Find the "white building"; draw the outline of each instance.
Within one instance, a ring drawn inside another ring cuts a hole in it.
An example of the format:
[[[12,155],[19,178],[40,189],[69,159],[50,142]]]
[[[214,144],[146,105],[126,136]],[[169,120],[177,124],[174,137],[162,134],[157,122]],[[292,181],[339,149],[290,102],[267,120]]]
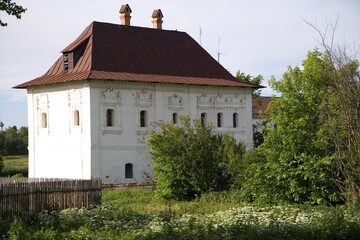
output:
[[[214,123],[216,133],[233,132],[236,139],[244,141],[249,147],[252,143],[252,109],[251,88],[260,86],[238,80],[212,58],[200,45],[184,32],[161,30],[162,14],[160,10],[153,11],[154,28],[130,27],[130,16],[131,10],[127,4],[120,9],[122,25],[96,22],[91,23],[76,40],[62,51],[62,55],[43,76],[14,87],[27,89],[28,103],[29,147],[29,177],[60,178],[101,178],[104,184],[147,184],[152,182],[154,175],[151,169],[151,157],[148,146],[145,141],[149,134],[149,130],[160,123],[173,120],[177,121],[178,116],[190,113],[192,118],[203,118]]]

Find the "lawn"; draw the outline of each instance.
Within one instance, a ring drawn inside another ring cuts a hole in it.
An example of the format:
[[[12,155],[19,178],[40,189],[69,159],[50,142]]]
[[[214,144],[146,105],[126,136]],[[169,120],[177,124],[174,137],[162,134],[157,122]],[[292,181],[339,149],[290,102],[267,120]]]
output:
[[[28,176],[28,155],[17,155],[13,156],[3,156],[4,167],[0,174],[1,177],[5,177],[12,176],[16,174],[21,174],[24,176]]]
[[[103,205],[89,210],[85,209],[69,209],[60,211],[44,212],[37,214],[28,214],[14,220],[5,219],[0,222],[0,236],[5,239],[308,239],[358,239],[360,235],[360,208],[356,206],[304,206],[292,205],[270,206],[255,206],[238,203],[233,192],[213,193],[191,201],[167,201],[155,199],[153,189],[143,188],[131,188],[129,189],[115,189],[103,191]]]

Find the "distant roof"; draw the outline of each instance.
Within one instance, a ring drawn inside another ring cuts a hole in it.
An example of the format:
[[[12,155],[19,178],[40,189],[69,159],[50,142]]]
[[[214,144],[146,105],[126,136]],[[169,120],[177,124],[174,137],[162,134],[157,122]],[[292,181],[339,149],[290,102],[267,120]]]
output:
[[[265,112],[270,102],[277,98],[270,97],[258,96],[252,100],[252,107],[253,105],[252,113],[255,114],[259,114],[260,111]]]
[[[186,32],[173,31],[97,22],[92,22],[77,39],[64,49],[61,53],[68,53],[80,48],[84,48],[74,68],[64,73],[63,60],[62,55],[44,75],[35,79],[16,86],[13,88],[25,88],[27,87],[74,81],[95,79],[135,81],[161,83],[171,83],[205,85],[247,87],[258,88],[262,86],[236,79],[210,55],[193,39]]]

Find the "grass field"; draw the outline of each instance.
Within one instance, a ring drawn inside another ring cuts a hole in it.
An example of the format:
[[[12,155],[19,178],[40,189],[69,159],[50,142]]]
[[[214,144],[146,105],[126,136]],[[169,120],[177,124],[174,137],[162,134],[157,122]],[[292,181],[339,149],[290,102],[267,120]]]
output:
[[[155,199],[153,190],[144,188],[132,188],[130,189],[115,189],[103,191],[103,205],[89,210],[83,209],[70,209],[59,211],[45,212],[38,214],[29,214],[13,220],[7,219],[0,220],[0,236],[4,239],[308,239],[359,239],[360,233],[360,208],[356,206],[339,206],[335,207],[319,206],[314,207],[289,205],[285,206],[255,206],[247,205],[225,198],[232,193],[213,193],[190,202],[168,201]]]
[[[14,156],[4,156],[2,157],[4,162],[4,167],[0,174],[0,176],[5,177],[12,176],[16,174],[22,174],[23,176],[27,176],[28,174],[28,156],[26,155],[18,155]]]

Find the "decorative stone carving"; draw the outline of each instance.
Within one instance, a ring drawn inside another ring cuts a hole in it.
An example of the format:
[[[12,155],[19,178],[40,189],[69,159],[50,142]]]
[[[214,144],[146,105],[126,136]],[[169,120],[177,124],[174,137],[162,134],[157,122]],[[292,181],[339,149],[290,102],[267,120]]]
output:
[[[146,144],[146,138],[143,136],[138,136],[137,139],[137,143],[140,144]]]
[[[153,93],[149,91],[145,90],[141,90],[143,91],[136,92],[136,105],[142,107],[148,107],[152,105],[152,97]]]
[[[174,94],[168,97],[168,104],[171,109],[178,108],[182,108],[183,104],[183,102],[182,97],[177,95],[178,94]]]
[[[68,98],[69,102],[74,102],[74,101],[78,102],[81,101],[82,97],[82,93],[81,90],[77,89],[73,89],[73,90],[68,91]]]
[[[169,97],[169,104],[174,105],[179,104],[177,105],[182,104],[182,97],[177,95],[178,94],[174,94],[170,96]]]
[[[244,97],[242,96],[235,95],[228,98],[230,99],[228,100],[229,104],[234,105],[240,106],[244,105]]]
[[[71,135],[72,130],[74,127],[82,131],[82,113],[81,109],[82,101],[82,90],[80,89],[72,89],[67,92],[68,94],[68,126],[69,132]],[[74,122],[74,112],[75,110],[79,111],[79,121],[78,125],[75,125]],[[77,127],[80,126],[80,128]]]
[[[227,97],[222,95],[218,95],[214,97],[214,100],[215,104],[226,104],[227,100]]]
[[[50,119],[49,112],[49,99],[48,94],[41,94],[36,96],[36,100],[37,116],[37,132],[38,136],[41,130],[43,132],[47,130],[47,133],[50,133],[50,124],[49,117]],[[46,115],[46,127],[42,128],[42,114],[45,113]]]
[[[116,99],[120,98],[120,92],[119,90],[115,90],[112,88],[108,88],[105,90],[101,90],[101,95],[105,100],[108,99]]]
[[[42,106],[46,108],[47,108],[48,104],[48,95],[46,94],[40,94],[42,95],[38,95],[36,98],[37,102],[37,108],[39,109],[40,106]]]
[[[204,93],[205,94],[201,94],[203,95],[197,97],[197,101],[198,105],[203,106],[210,106],[212,102],[212,100],[211,96],[208,96],[208,95]]]

